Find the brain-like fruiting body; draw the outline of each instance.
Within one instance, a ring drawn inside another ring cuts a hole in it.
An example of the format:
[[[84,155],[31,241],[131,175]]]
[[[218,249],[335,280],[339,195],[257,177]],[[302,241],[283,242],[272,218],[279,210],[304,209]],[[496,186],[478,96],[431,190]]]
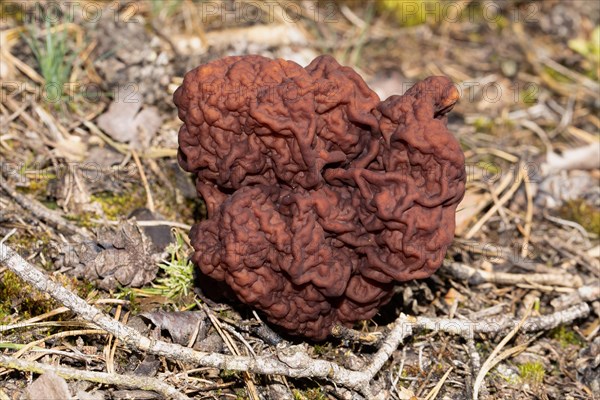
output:
[[[464,193],[465,178],[464,157],[456,140],[447,129],[445,116],[459,98],[456,87],[446,77],[431,77],[417,83],[402,96],[393,96],[382,102],[353,69],[339,65],[331,56],[320,56],[305,68],[291,61],[269,59],[259,56],[239,56],[220,59],[189,71],[173,97],[183,124],[179,133],[179,164],[197,177],[197,190],[206,202],[208,218],[195,225],[189,234],[195,251],[192,258],[203,274],[227,284],[240,300],[263,312],[268,320],[291,333],[317,339],[326,338],[334,324],[347,324],[374,316],[379,307],[390,300],[395,283],[429,276],[437,270],[453,237],[456,208]]]

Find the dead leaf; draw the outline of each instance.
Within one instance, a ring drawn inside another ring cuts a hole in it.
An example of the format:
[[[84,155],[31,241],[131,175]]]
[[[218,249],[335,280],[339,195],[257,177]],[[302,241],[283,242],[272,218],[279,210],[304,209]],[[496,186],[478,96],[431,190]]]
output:
[[[596,337],[587,347],[579,351],[579,356],[576,362],[577,380],[591,389],[593,393],[598,393],[600,390],[600,337]]]
[[[140,316],[149,320],[157,327],[168,332],[173,342],[182,345],[187,346],[195,330],[198,329],[198,333],[196,341],[201,340],[205,338],[210,324],[206,315],[203,311],[190,311],[176,312],[158,311],[156,312],[149,312],[140,314]]]
[[[27,398],[30,400],[68,400],[72,398],[66,380],[52,372],[47,372],[38,377],[27,389]]]
[[[105,400],[105,398],[104,391],[86,392],[82,390],[78,390],[76,394],[79,400]]]
[[[157,252],[161,252],[173,241],[170,227],[166,225],[159,225],[155,226],[146,226],[142,227],[143,231],[151,240],[154,246],[154,250]],[[138,221],[164,220],[164,217],[159,213],[152,213],[148,208],[138,208],[131,212],[127,219],[134,218]]]
[[[113,150],[108,146],[95,146],[90,149],[86,158],[87,163],[102,169],[111,167],[119,164],[123,161],[124,155]]]
[[[144,149],[148,147],[152,138],[157,132],[161,125],[162,119],[156,107],[151,106],[143,108],[143,99],[140,92],[130,88],[126,88],[129,90],[122,89],[118,92],[114,100],[110,105],[107,111],[97,118],[97,125],[108,135],[120,142],[125,143],[129,143],[132,148],[138,150]]]
[[[152,355],[147,355],[144,359],[136,368],[133,373],[134,375],[141,376],[145,376],[152,377],[156,375],[161,365],[161,361],[156,356]]]

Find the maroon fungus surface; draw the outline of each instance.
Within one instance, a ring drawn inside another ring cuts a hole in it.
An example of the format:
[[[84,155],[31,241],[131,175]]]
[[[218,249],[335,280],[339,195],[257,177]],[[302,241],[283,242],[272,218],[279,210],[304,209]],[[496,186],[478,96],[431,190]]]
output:
[[[197,176],[197,190],[207,203],[208,219],[195,224],[190,235],[195,252],[192,259],[205,275],[227,284],[240,300],[264,312],[269,320],[293,334],[319,339],[325,338],[335,323],[347,324],[374,316],[380,306],[390,300],[395,283],[430,276],[438,268],[453,237],[455,210],[465,191],[464,157],[458,143],[447,129],[445,115],[458,99],[458,91],[446,77],[430,77],[418,83],[401,96],[393,96],[382,102],[357,73],[328,56],[317,57],[306,69],[291,61],[267,59],[258,55],[223,58],[189,71],[173,97],[183,124],[179,133],[179,164]]]

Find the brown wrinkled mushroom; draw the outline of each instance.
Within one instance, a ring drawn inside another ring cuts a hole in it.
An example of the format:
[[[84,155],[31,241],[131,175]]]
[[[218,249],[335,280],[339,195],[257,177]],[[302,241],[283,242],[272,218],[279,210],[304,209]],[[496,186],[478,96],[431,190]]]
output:
[[[401,96],[393,96],[382,102],[353,69],[341,66],[330,56],[317,57],[306,69],[293,62],[254,56],[235,56],[221,59],[189,71],[173,97],[183,123],[179,133],[179,164],[197,176],[197,190],[207,203],[208,219],[197,223],[189,234],[195,250],[193,259],[203,274],[227,284],[240,300],[265,313],[268,320],[295,335],[324,339],[336,323],[346,324],[373,317],[380,306],[390,300],[395,283],[430,276],[440,265],[454,234],[456,208],[464,193],[465,178],[464,157],[456,140],[446,128],[446,114],[460,97],[449,78],[431,77],[418,83]]]

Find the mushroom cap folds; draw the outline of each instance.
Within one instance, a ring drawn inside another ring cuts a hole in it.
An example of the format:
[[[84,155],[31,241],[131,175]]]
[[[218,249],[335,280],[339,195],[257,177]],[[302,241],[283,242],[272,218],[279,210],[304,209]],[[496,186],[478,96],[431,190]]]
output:
[[[304,69],[294,62],[251,55],[228,57],[201,66],[187,73],[173,97],[183,124],[179,132],[179,164],[197,177],[197,190],[207,204],[208,219],[195,224],[189,235],[195,251],[192,258],[203,274],[227,284],[240,300],[262,311],[271,322],[294,334],[320,340],[326,337],[335,323],[346,324],[373,317],[381,306],[390,300],[395,283],[429,276],[437,270],[453,237],[455,210],[464,193],[465,180],[464,157],[458,143],[446,127],[446,114],[458,100],[458,91],[447,77],[430,77],[414,85],[404,94],[381,101],[356,72],[340,65],[330,56],[320,56]]]

